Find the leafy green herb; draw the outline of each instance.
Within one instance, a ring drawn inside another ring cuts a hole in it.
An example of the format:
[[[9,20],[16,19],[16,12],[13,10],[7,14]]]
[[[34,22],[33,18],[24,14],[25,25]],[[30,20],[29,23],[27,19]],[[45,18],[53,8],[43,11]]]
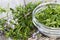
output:
[[[55,4],[57,5],[48,4],[50,5],[46,5],[47,8],[40,12],[36,13],[35,17],[36,17],[39,22],[49,27],[51,27],[60,28],[60,5]]]
[[[7,30],[5,33],[7,37],[10,37],[15,40],[21,40],[19,39],[23,40],[27,40],[35,30],[37,28],[34,28],[34,26],[32,22],[32,12],[36,6],[40,4],[40,2],[38,3],[34,3],[36,4],[30,3],[29,3],[25,6],[27,7],[21,7],[23,6],[16,7],[16,9],[15,10],[11,8],[9,9],[12,11],[14,18],[13,16],[14,22],[17,18],[18,19],[17,22],[18,24],[11,22],[11,23],[15,25],[15,28],[14,29],[10,28],[8,32]]]

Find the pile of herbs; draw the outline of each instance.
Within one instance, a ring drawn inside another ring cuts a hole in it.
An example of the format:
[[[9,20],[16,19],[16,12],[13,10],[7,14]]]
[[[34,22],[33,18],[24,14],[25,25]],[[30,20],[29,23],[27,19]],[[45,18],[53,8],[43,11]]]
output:
[[[47,8],[40,12],[36,13],[35,17],[36,17],[38,21],[48,27],[59,28],[60,28],[60,5],[54,5],[50,4],[45,6],[47,7]]]
[[[14,29],[10,28],[9,27],[9,32],[8,29],[5,33],[6,37],[10,37],[15,40],[27,40],[35,30],[36,29],[33,24],[32,21],[32,12],[36,6],[40,4],[40,2],[36,2],[38,3],[29,3],[24,7],[20,5],[21,6],[16,7],[16,9],[14,9],[10,8],[11,12],[12,10],[13,18],[14,22],[17,18],[17,22],[15,24],[13,21],[9,22],[15,25]]]

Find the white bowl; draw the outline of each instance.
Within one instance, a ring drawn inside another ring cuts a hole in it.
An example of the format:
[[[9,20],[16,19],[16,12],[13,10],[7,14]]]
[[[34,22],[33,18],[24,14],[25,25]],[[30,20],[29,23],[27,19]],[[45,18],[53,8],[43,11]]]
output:
[[[58,2],[46,2],[48,3],[43,3],[39,5],[33,10],[32,17],[33,24],[37,27],[39,31],[45,35],[49,36],[50,37],[54,37],[52,36],[56,37],[60,37],[60,28],[51,28],[44,25],[39,22],[38,21],[35,17],[35,14],[40,11],[43,10],[43,7],[44,9],[47,4],[54,4],[52,5],[57,4],[59,4],[60,6],[60,3]]]

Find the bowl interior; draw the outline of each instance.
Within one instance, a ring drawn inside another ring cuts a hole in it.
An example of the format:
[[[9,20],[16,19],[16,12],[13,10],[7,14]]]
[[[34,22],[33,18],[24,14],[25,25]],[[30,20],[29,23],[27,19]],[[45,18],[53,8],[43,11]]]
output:
[[[35,16],[35,15],[44,10],[49,6],[46,5],[50,5],[53,9],[54,8],[58,5],[60,6],[60,3],[50,2],[46,3],[41,4],[34,9],[33,14],[33,18],[38,25],[41,26],[41,25],[45,27],[45,28],[52,29],[58,29],[56,30],[60,29],[60,28],[49,27],[39,22],[39,21]]]

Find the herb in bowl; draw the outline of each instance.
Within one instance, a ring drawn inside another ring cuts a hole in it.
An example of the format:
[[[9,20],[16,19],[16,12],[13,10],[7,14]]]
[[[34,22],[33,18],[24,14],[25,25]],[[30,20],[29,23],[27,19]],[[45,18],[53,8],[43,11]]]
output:
[[[35,14],[35,16],[38,21],[39,22],[44,25],[45,25],[49,27],[58,28],[60,28],[60,5],[58,4],[53,4],[55,5],[51,4],[46,5],[46,8],[42,11],[40,13],[40,11]]]

